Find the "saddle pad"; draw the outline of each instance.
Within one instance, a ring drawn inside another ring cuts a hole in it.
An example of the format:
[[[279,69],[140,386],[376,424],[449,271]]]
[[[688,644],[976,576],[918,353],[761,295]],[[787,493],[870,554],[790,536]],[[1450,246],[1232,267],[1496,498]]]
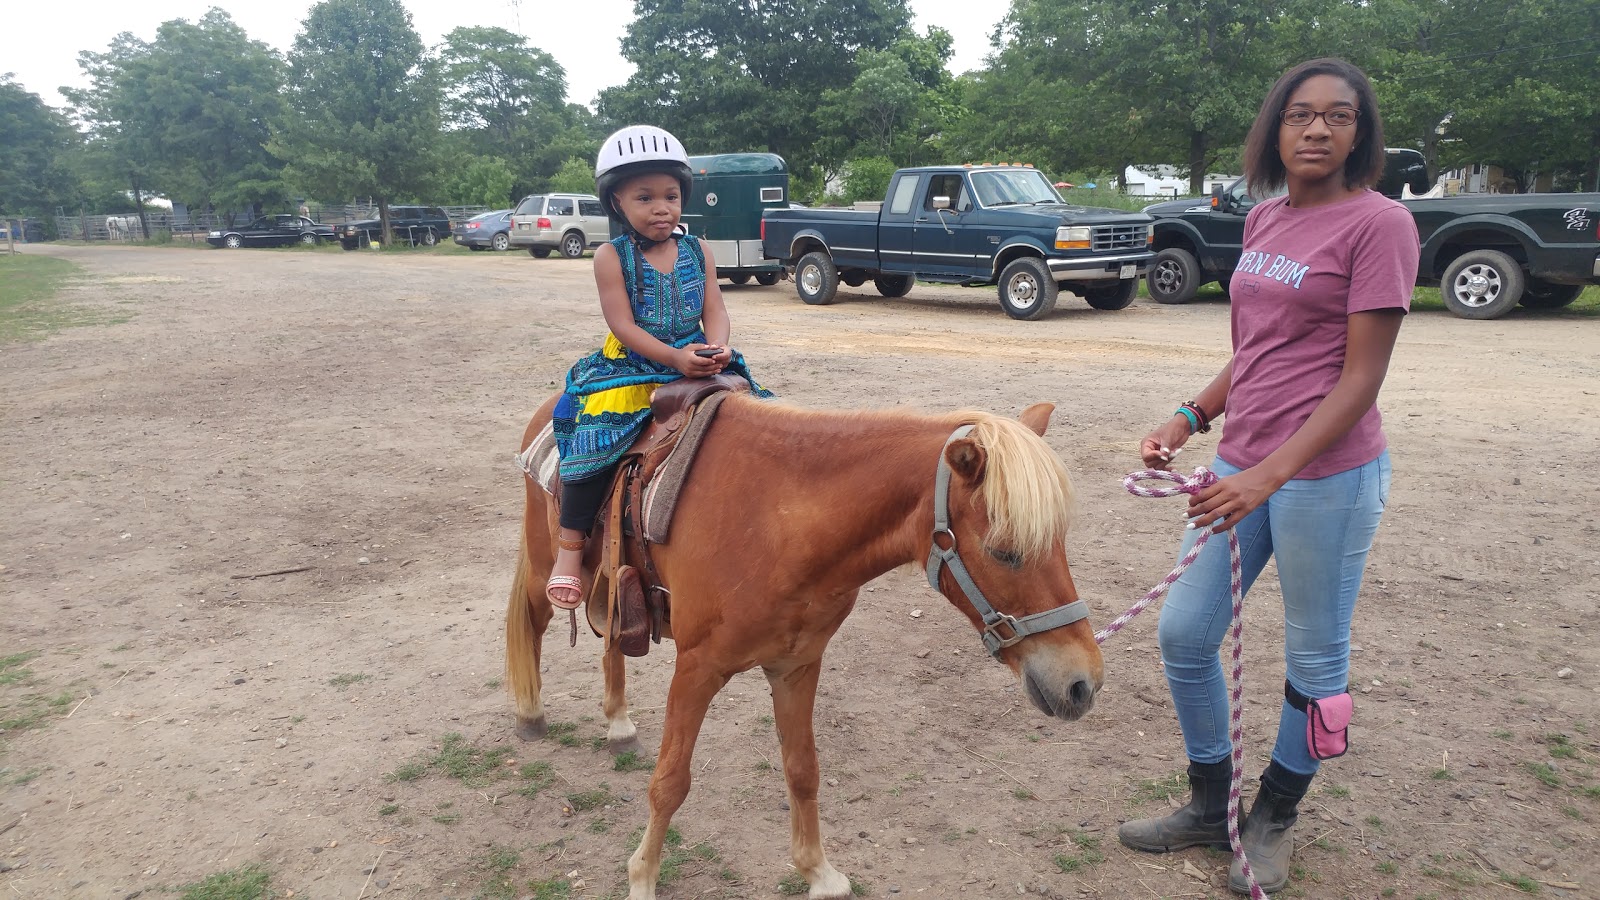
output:
[[[642,502],[645,540],[655,544],[666,544],[678,497],[687,478],[697,451],[722,402],[730,395],[727,391],[710,395],[698,404],[689,423],[661,466],[651,477],[645,488]]]
[[[558,496],[559,484],[559,458],[553,431],[553,425],[547,423],[535,437],[527,449],[517,456],[517,463],[520,470],[539,485],[551,496]]]

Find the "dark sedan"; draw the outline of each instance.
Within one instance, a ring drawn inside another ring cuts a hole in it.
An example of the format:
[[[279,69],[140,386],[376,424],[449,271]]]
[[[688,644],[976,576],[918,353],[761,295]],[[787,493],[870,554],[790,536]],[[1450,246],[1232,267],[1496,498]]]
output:
[[[453,229],[453,239],[456,244],[466,246],[475,251],[490,249],[497,251],[505,251],[510,247],[511,215],[513,210],[503,209],[480,214],[462,222],[458,222]]]
[[[317,223],[308,218],[290,214],[262,216],[244,226],[210,231],[206,239],[211,246],[228,248],[285,246],[297,243],[311,245],[335,239],[334,226]]]

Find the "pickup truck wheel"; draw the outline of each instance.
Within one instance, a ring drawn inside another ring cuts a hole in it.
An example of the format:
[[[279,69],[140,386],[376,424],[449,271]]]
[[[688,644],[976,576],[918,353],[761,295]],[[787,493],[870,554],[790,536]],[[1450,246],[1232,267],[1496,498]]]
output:
[[[748,274],[737,274],[729,277],[730,283],[737,285],[743,285],[749,283],[753,277]]]
[[[581,258],[586,248],[586,242],[583,236],[576,232],[570,232],[561,239],[560,249],[563,256],[569,259]]]
[[[1564,307],[1574,302],[1584,290],[1584,285],[1567,285],[1554,283],[1535,278],[1528,278],[1520,303],[1523,307],[1531,309],[1554,309]]]
[[[1034,320],[1046,315],[1053,309],[1058,293],[1058,286],[1051,276],[1046,264],[1038,257],[1020,257],[1007,264],[1003,270],[998,285],[998,290],[1001,306],[1008,315],[1018,320]]]
[[[529,254],[535,258],[541,259],[548,258],[551,254],[551,249],[547,247],[530,247],[528,250]]]
[[[1084,295],[1086,302],[1093,308],[1099,310],[1121,310],[1132,304],[1138,292],[1138,279],[1122,279],[1113,287],[1090,288]]]
[[[915,283],[915,275],[883,275],[874,279],[874,283],[881,296],[892,298],[903,297],[907,295]]]
[[[1197,260],[1189,251],[1176,247],[1168,247],[1157,254],[1146,277],[1151,298],[1162,304],[1180,304],[1193,300],[1200,285],[1200,273]]]
[[[762,273],[755,276],[757,283],[764,286],[771,286],[776,284],[780,277],[775,273]]]
[[[491,240],[492,250],[502,252],[508,250],[510,245],[509,241],[509,237],[507,233],[501,232],[494,235]]]
[[[1504,252],[1491,250],[1478,250],[1463,254],[1452,261],[1445,271],[1441,283],[1441,295],[1451,314],[1470,319],[1483,320],[1498,318],[1509,312],[1522,298],[1526,279],[1520,265]]]
[[[840,280],[845,284],[851,287],[860,287],[867,281],[868,273],[859,269],[848,269],[840,274]]]
[[[795,277],[797,292],[802,300],[809,305],[828,305],[834,300],[839,281],[838,271],[830,256],[825,251],[814,251],[803,255],[796,266]]]

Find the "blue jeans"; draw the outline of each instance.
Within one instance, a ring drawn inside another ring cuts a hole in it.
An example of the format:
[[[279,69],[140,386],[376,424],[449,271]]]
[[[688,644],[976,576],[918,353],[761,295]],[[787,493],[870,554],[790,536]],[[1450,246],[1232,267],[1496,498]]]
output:
[[[1388,452],[1368,464],[1329,477],[1289,481],[1235,527],[1240,543],[1243,590],[1247,593],[1270,557],[1276,556],[1284,607],[1286,677],[1305,697],[1321,699],[1347,691],[1351,623],[1368,552],[1388,497],[1392,473]],[[1228,689],[1219,651],[1231,624],[1230,560],[1226,534],[1216,535],[1170,590],[1161,610],[1158,633],[1163,663],[1190,761],[1216,763],[1230,755]],[[1306,715],[1283,701],[1273,759],[1290,771],[1311,776],[1320,766],[1306,744]],[[1278,686],[1257,671],[1250,683],[1256,691],[1278,691]],[[1242,471],[1218,457],[1211,468],[1220,478]],[[1198,530],[1187,533],[1179,557],[1198,539]]]

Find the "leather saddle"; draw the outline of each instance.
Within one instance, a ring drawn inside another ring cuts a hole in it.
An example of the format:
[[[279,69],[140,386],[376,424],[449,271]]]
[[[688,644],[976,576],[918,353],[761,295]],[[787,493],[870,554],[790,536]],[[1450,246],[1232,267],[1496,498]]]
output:
[[[682,378],[658,387],[652,397],[650,422],[620,460],[603,513],[585,548],[584,566],[593,574],[584,606],[591,629],[606,640],[608,651],[614,642],[625,656],[646,656],[651,643],[659,643],[663,636],[670,637],[670,590],[656,570],[650,551],[651,545],[666,543],[673,511],[698,447],[728,392],[749,391],[749,382],[741,376],[724,373],[705,378]]]

